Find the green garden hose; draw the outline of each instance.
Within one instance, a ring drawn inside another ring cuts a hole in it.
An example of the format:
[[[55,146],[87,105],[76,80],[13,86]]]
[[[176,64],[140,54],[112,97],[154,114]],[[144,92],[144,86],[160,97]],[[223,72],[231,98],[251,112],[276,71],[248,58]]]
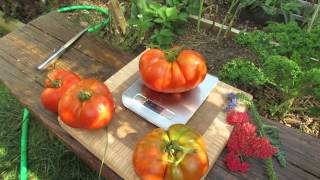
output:
[[[90,25],[88,29],[88,32],[94,32],[101,29],[102,28],[108,24],[110,20],[110,16],[108,10],[102,8],[98,6],[90,6],[84,5],[80,5],[78,6],[72,6],[60,8],[56,11],[61,12],[63,12],[77,10],[95,10],[100,12],[104,15],[107,15],[107,18],[103,19],[100,23],[94,25]]]
[[[28,109],[24,108],[23,117],[22,129],[21,140],[21,152],[20,169],[20,180],[27,180],[27,141],[28,129],[29,113]]]

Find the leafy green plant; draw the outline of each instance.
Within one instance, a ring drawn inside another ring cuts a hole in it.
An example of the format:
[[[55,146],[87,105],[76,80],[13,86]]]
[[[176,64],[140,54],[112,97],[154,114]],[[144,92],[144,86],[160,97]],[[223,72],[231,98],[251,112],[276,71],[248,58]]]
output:
[[[197,15],[199,11],[200,4],[200,0],[199,1],[197,0],[165,0],[165,4],[168,6],[173,7],[177,7],[178,10],[184,12],[189,13],[187,14],[192,14]]]
[[[303,70],[307,70],[313,67],[320,67],[320,45],[319,41],[320,37],[320,25],[315,27],[309,32],[305,30],[300,28],[295,22],[291,22],[286,24],[281,24],[277,23],[268,25],[263,31],[257,31],[246,33],[241,33],[240,35],[236,36],[235,41],[239,44],[245,45],[259,54],[264,59],[271,55],[278,55],[285,56],[299,64],[299,65]]]
[[[263,66],[263,70],[264,74],[268,77],[269,83],[278,88],[287,95],[291,94],[292,89],[294,89],[297,84],[297,80],[302,74],[302,72],[299,66],[293,61],[292,61],[285,57],[281,56],[270,56],[266,61]]]
[[[271,113],[273,116],[275,113],[279,113],[284,116],[288,112],[292,106],[294,101],[298,97],[303,97],[301,96],[311,95],[320,98],[318,94],[320,86],[320,69],[316,68],[306,71],[302,71],[297,64],[293,61],[285,57],[281,56],[270,56],[266,61],[263,66],[263,70],[264,74],[268,77],[268,82],[274,86],[283,93],[283,100]]]
[[[250,8],[255,8],[260,7],[266,14],[271,15],[283,15],[285,22],[289,22],[290,18],[290,14],[294,12],[298,12],[302,6],[301,3],[300,4],[298,0],[256,0],[252,5]]]
[[[129,49],[136,49],[139,44],[143,44],[146,35],[150,28],[154,26],[154,23],[151,22],[151,19],[146,19],[146,18],[142,16],[138,16],[137,18],[133,18],[129,19],[128,23],[130,28],[130,32],[129,30],[125,37],[125,38],[121,44],[122,49],[128,50]]]
[[[167,0],[161,3],[157,1],[151,0],[136,0],[132,2],[131,13],[130,28],[135,27],[140,32],[153,31],[151,37],[151,44],[157,45],[163,48],[169,48],[177,34],[181,33],[181,29],[179,28],[181,24],[187,22],[188,14],[193,13],[197,10],[198,13],[200,3],[199,1],[183,0]],[[145,34],[138,33],[136,38],[143,38]],[[147,30],[143,24],[145,22],[149,22]]]
[[[246,59],[241,59],[237,58],[232,60],[224,65],[222,69],[219,73],[219,78],[224,81],[233,84],[244,85],[248,85],[255,86],[264,84],[266,82],[266,78],[261,69],[255,66],[253,63]]]
[[[315,68],[308,70],[302,71],[298,64],[291,60],[283,56],[269,56],[265,61],[265,62],[261,68],[256,67],[253,63],[249,62],[249,60],[238,60],[240,59],[233,60],[228,63],[224,65],[223,69],[219,73],[220,79],[232,84],[252,86],[264,85],[265,84],[270,84],[276,88],[277,90],[281,92],[283,98],[281,103],[270,109],[271,115],[275,115],[277,113],[283,116],[287,114],[290,111],[295,99],[302,96],[310,95],[320,99],[320,68]],[[312,108],[310,109],[305,109],[305,111],[310,112],[316,112],[320,110],[317,108]]]

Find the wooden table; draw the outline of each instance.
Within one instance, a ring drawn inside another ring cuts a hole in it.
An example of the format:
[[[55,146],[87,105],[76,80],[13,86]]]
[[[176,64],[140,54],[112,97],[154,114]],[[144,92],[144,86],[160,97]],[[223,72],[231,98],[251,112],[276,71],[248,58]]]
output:
[[[34,68],[54,49],[61,45],[83,28],[72,23],[63,15],[54,12],[44,16],[40,17],[22,28],[15,31],[0,39],[0,79],[11,91],[18,99],[21,103],[25,104],[42,123],[47,129],[55,135],[94,170],[99,170],[100,161],[62,129],[57,122],[56,115],[45,110],[40,103],[39,96],[43,87],[44,78],[46,72],[39,72]],[[71,70],[79,73],[84,77],[95,77],[102,81],[109,77],[131,60],[133,56],[124,53],[113,47],[91,34],[86,34],[71,48],[68,50],[57,64],[58,67]],[[277,174],[280,179],[320,179],[320,140],[295,130],[276,123],[268,121],[268,123],[276,125],[280,128],[282,142],[287,153],[288,166],[284,169],[280,168],[278,164],[274,161]],[[226,168],[223,162],[224,153],[217,161],[213,168],[208,174],[207,179],[267,179],[263,161],[259,160],[250,160],[251,164],[251,171],[245,174],[237,173],[230,173]],[[108,179],[120,179],[118,175],[105,166],[102,174]]]

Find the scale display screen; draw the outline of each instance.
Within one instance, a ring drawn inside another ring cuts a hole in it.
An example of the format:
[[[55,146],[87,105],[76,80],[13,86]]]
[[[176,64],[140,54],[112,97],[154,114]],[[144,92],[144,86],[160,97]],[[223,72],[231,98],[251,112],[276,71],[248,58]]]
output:
[[[173,119],[174,117],[174,113],[171,111],[163,107],[157,103],[154,102],[150,100],[141,94],[136,94],[133,98],[144,106],[156,113],[163,116],[169,120]]]

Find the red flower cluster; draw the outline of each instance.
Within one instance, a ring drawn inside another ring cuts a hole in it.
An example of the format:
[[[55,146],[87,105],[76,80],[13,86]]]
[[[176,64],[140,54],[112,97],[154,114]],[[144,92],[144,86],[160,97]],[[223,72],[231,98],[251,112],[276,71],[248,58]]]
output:
[[[247,172],[249,170],[250,166],[251,165],[247,162],[241,162],[241,161],[238,155],[236,155],[234,151],[229,152],[225,157],[224,160],[229,170],[233,172],[239,171],[242,172]]]
[[[231,135],[227,145],[228,153],[224,160],[226,164],[230,171],[236,171],[245,172],[249,170],[249,164],[246,162],[240,162],[240,156],[243,157],[267,158],[272,157],[277,151],[277,149],[271,146],[270,141],[265,137],[258,137],[256,131],[256,127],[249,122],[249,118],[248,113],[242,112],[230,112],[227,117],[227,122],[233,125],[236,125]]]
[[[230,111],[227,116],[227,122],[232,125],[236,125],[242,123],[249,122],[250,118],[247,112],[240,112],[234,111]]]

